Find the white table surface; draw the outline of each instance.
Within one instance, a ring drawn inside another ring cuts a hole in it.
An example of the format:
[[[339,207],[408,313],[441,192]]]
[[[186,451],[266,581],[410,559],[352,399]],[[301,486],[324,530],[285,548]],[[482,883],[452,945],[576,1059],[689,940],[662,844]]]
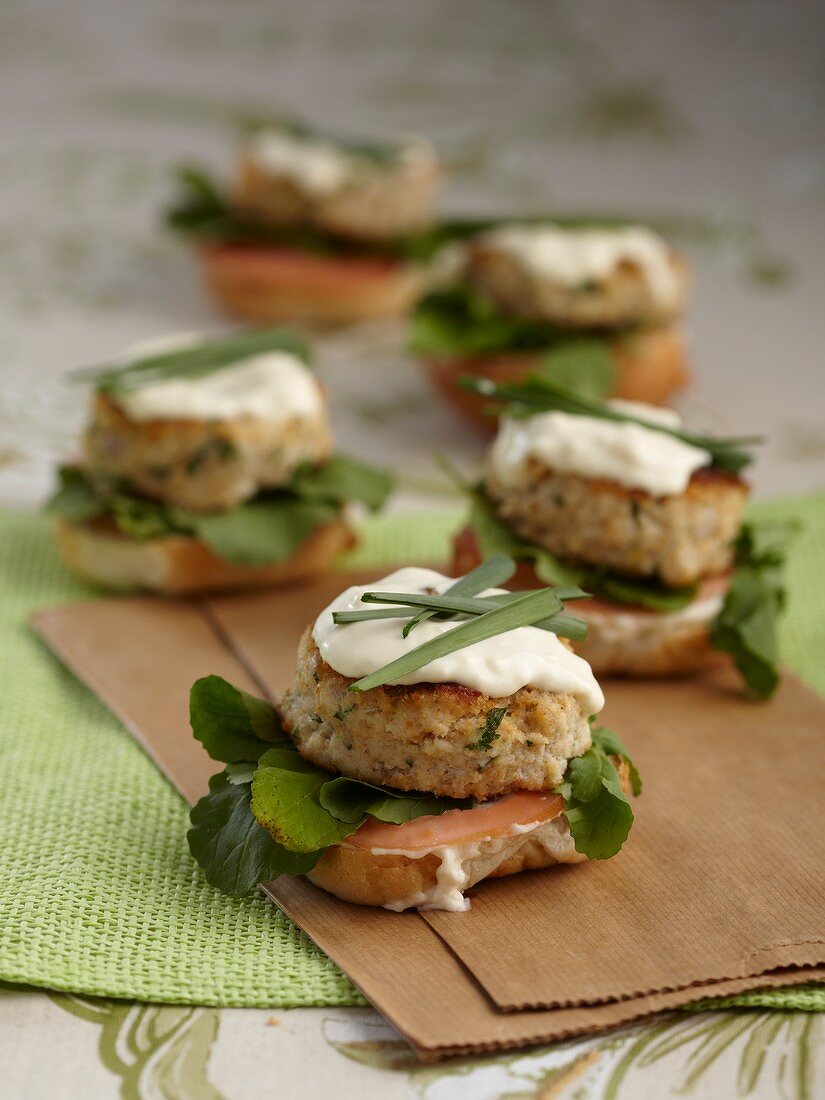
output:
[[[821,48],[823,20],[814,3],[710,3],[519,0],[402,0],[381,4],[367,0],[115,2],[111,0],[8,0],[0,16],[0,504],[34,509],[48,493],[54,463],[70,452],[83,417],[83,396],[60,378],[69,367],[104,361],[126,343],[163,332],[219,327],[182,246],[159,227],[158,212],[171,195],[170,170],[180,160],[202,160],[222,171],[229,167],[233,119],[244,113],[290,112],[345,129],[418,131],[432,136],[454,169],[447,205],[462,211],[608,210],[676,218],[698,274],[690,329],[697,383],[683,403],[697,421],[727,431],[768,435],[753,481],[760,497],[825,488],[825,151]],[[390,1031],[371,1010],[192,1010],[120,1005],[12,989],[0,991],[1,1092],[13,1097],[383,1097],[451,1097],[823,1096],[825,1020],[804,1014],[714,1013],[502,1058],[429,1069],[415,1066]],[[402,483],[393,508],[438,506],[450,501],[430,456],[440,450],[470,469],[481,455],[481,443],[432,398],[416,367],[404,356],[401,326],[383,325],[327,337],[318,344],[319,372],[329,388],[340,448],[395,467]]]

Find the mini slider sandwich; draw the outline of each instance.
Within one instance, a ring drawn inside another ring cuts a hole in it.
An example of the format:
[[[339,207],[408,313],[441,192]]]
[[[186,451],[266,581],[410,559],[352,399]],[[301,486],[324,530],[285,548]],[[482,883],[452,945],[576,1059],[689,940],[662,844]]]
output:
[[[752,459],[746,448],[757,439],[720,439],[689,432],[674,411],[618,400],[606,403],[581,398],[537,375],[522,384],[500,385],[469,378],[463,383],[504,412],[480,485],[461,485],[473,502],[468,524],[454,540],[454,569],[468,569],[494,552],[508,552],[521,563],[515,585],[529,588],[541,583],[580,584],[599,597],[580,606],[579,615],[589,624],[586,640],[573,643],[598,674],[665,675],[690,672],[708,664],[718,650],[732,655],[750,691],[768,698],[778,682],[776,622],[785,599],[781,571],[789,529],[785,524],[744,521],[743,514],[749,490],[739,473]]]
[[[294,682],[277,707],[241,692],[216,676],[197,681],[191,693],[191,728],[212,757],[227,764],[191,813],[190,848],[212,885],[237,895],[283,874],[304,874],[317,885],[347,901],[399,910],[416,907],[460,911],[470,907],[464,892],[485,878],[614,855],[626,839],[634,817],[626,795],[640,790],[640,781],[617,734],[592,725],[605,700],[589,666],[571,651],[562,636],[582,636],[583,624],[566,612],[564,600],[586,598],[577,587],[510,594],[497,586],[512,577],[516,563],[499,554],[457,581],[425,568],[403,568],[371,586],[348,588],[322,612],[301,638]]]
[[[457,384],[462,375],[472,375],[499,383],[517,382],[537,371],[588,396],[614,396],[662,405],[688,382],[684,339],[678,324],[686,306],[689,279],[685,258],[651,229],[630,225],[589,223],[537,222],[492,225],[451,249],[454,271],[445,275],[444,285],[421,300],[413,313],[410,351],[420,358],[438,390],[462,413],[486,429],[491,425],[478,398]]]
[[[106,587],[178,594],[306,580],[323,572],[338,554],[355,543],[345,515],[350,500],[378,509],[391,488],[388,475],[334,454],[325,394],[308,365],[307,346],[288,332],[270,330],[211,338],[193,335],[170,337],[139,345],[113,367],[79,373],[95,385],[80,461],[60,469],[61,486],[47,507],[56,519],[56,538],[63,558],[73,571]]]
[[[226,194],[199,170],[186,169],[180,175],[186,193],[167,218],[170,225],[195,241],[207,283],[219,303],[233,315],[259,322],[295,321],[323,325],[338,325],[405,313],[422,291],[424,269],[418,262],[418,252],[432,225],[443,173],[431,144],[418,138],[386,143],[351,141],[322,134],[294,124],[274,123],[251,132],[241,151],[235,181]]]

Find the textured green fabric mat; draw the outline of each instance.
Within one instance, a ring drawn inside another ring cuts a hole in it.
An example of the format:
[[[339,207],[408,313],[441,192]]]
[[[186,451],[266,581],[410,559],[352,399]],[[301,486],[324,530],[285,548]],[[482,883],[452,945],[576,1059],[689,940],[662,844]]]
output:
[[[56,559],[43,517],[0,511],[0,659],[3,671],[0,729],[0,980],[148,1001],[279,1007],[364,1004],[346,978],[274,906],[255,896],[241,901],[225,898],[206,885],[186,850],[186,810],[181,800],[118,722],[31,634],[24,622],[33,609],[97,595],[91,588],[67,576]],[[813,685],[825,693],[825,587],[820,550],[825,543],[825,497],[761,506],[758,512],[801,515],[807,526],[791,563],[791,611],[784,630],[784,658]],[[383,518],[369,523],[362,546],[347,564],[367,567],[393,561],[443,559],[458,512]],[[756,994],[724,1002],[825,1010],[825,986]]]

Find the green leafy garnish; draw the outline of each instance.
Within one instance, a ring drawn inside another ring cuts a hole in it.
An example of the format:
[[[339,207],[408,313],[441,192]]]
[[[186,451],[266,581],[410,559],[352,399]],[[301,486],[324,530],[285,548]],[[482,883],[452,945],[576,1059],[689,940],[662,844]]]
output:
[[[392,478],[387,472],[340,455],[333,455],[320,466],[302,466],[293,476],[290,487],[302,500],[335,503],[345,501],[356,501],[365,505],[372,511],[380,510],[392,488]]]
[[[226,762],[226,770],[211,779],[209,793],[192,809],[189,848],[211,884],[229,894],[242,895],[260,883],[270,881],[282,874],[304,874],[316,864],[328,846],[339,842],[358,829],[369,816],[396,824],[470,805],[468,801],[398,791],[343,777],[336,777],[302,758],[282,726],[276,709],[269,703],[243,692],[218,676],[208,676],[194,683],[190,696],[190,718],[194,735],[205,747],[212,758]]]
[[[490,749],[494,741],[499,738],[498,728],[507,712],[508,706],[491,708],[485,717],[484,723],[479,731],[476,741],[466,745],[470,749],[481,751],[486,751]]]
[[[362,241],[334,234],[306,223],[288,225],[275,223],[232,203],[221,186],[202,169],[186,165],[178,171],[179,197],[166,214],[166,224],[173,230],[207,242],[293,250],[332,256],[377,256],[423,264],[429,263],[446,244],[466,238],[489,224],[480,220],[458,219],[446,220],[431,228],[410,236],[382,241]]]
[[[797,523],[772,521],[749,521],[744,524],[736,544],[736,568],[721,609],[711,628],[711,643],[717,650],[730,654],[747,687],[756,698],[767,700],[775,692],[779,679],[779,653],[777,633],[778,620],[786,601],[784,569],[788,546],[799,529]]]
[[[196,739],[200,741],[212,759],[231,764],[257,762],[263,754],[276,744],[291,744],[282,727],[276,711],[271,704],[229,684],[220,677],[212,675],[199,679],[190,692],[190,723]]]
[[[411,316],[410,351],[415,355],[427,357],[460,356],[473,357],[509,352],[546,352],[551,363],[553,353],[566,352],[570,357],[562,369],[567,380],[581,372],[589,373],[587,358],[592,364],[599,348],[602,353],[595,373],[602,376],[602,385],[613,386],[613,364],[607,341],[596,331],[573,330],[544,322],[525,319],[502,313],[485,297],[466,284],[427,295],[417,304]],[[598,386],[595,381],[590,383],[591,390]]]
[[[607,729],[592,728],[592,747],[582,756],[570,760],[563,781],[555,791],[565,799],[565,813],[576,850],[591,859],[608,859],[619,851],[628,835],[634,819],[633,812],[622,788],[620,776],[610,756],[619,756],[628,766],[631,789],[635,796],[641,792],[641,780],[617,734]]]
[[[48,511],[63,518],[72,523],[82,523],[98,517],[106,511],[105,505],[85,474],[81,469],[75,466],[66,465],[58,469],[58,487],[46,505]]]
[[[711,466],[735,475],[753,461],[752,455],[744,448],[762,442],[762,437],[720,438],[702,435],[641,418],[598,401],[575,393],[539,374],[533,373],[524,382],[499,385],[487,379],[467,376],[458,381],[462,388],[489,398],[495,403],[496,411],[515,417],[523,417],[551,411],[635,424],[666,435],[709,452]]]
[[[70,374],[73,379],[93,383],[100,392],[116,392],[170,379],[199,377],[222,369],[251,357],[273,351],[287,352],[305,363],[310,361],[308,345],[302,339],[287,330],[278,328],[245,331],[198,341],[195,345],[167,352],[142,357],[118,366],[108,366],[78,369]]]
[[[345,503],[358,500],[373,509],[381,506],[393,484],[387,473],[339,455],[318,467],[301,467],[283,490],[264,491],[243,504],[218,512],[198,512],[172,507],[136,494],[126,486],[94,482],[78,467],[63,467],[59,472],[60,486],[47,505],[47,510],[75,524],[108,515],[122,533],[140,541],[177,535],[196,536],[224,561],[251,566],[264,565],[289,558],[316,528],[339,517]]]
[[[298,853],[289,851],[277,843],[254,817],[251,808],[251,784],[235,784],[225,772],[213,776],[209,785],[209,794],[199,801],[190,813],[191,827],[187,834],[190,851],[203,870],[209,883],[226,894],[243,896],[260,883],[274,880],[283,874],[294,875],[304,874],[316,864],[323,853]]]

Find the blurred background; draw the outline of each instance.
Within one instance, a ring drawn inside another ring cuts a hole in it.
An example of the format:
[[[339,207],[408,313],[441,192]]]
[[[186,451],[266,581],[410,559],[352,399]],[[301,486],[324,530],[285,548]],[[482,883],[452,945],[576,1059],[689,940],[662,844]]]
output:
[[[680,404],[700,426],[733,433],[764,432],[770,437],[754,473],[758,496],[773,496],[825,488],[825,94],[821,51],[825,9],[812,2],[641,0],[471,0],[327,0],[141,0],[140,4],[99,0],[5,0],[0,9],[0,474],[0,503],[36,507],[50,488],[52,466],[73,451],[86,396],[60,379],[69,367],[106,362],[126,343],[158,333],[226,325],[208,304],[185,246],[162,228],[177,163],[199,160],[228,176],[239,122],[250,115],[292,114],[327,128],[370,133],[414,132],[432,138],[452,173],[446,204],[453,212],[606,212],[664,220],[677,244],[689,250],[697,274],[690,328],[696,383]],[[318,343],[319,371],[329,390],[341,450],[396,467],[402,486],[395,508],[450,504],[449,491],[430,456],[442,450],[470,470],[483,453],[483,443],[433,396],[415,364],[403,354],[403,325],[382,324],[326,336]]]

